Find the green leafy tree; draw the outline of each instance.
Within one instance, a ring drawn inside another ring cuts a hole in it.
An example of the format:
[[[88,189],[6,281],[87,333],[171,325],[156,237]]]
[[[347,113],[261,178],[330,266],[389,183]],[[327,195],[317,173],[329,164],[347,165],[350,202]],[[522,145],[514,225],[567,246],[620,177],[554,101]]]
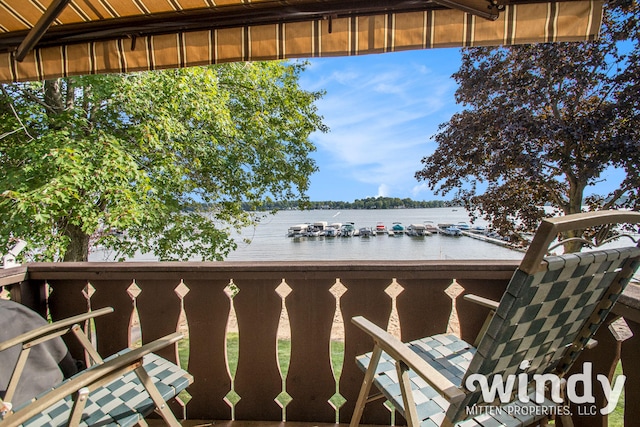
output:
[[[552,206],[559,212],[569,214],[583,211],[588,186],[597,183],[606,168],[616,167],[628,172],[622,186],[610,194],[586,199],[591,208],[628,207],[637,208],[640,185],[640,141],[638,137],[638,51],[638,4],[634,3],[607,9],[601,38],[594,42],[539,44],[508,47],[474,48],[463,50],[461,69],[453,75],[459,86],[455,99],[465,108],[441,126],[434,138],[438,146],[433,154],[422,159],[423,169],[416,173],[417,180],[426,180],[439,195],[455,191],[456,200],[476,215],[482,215],[505,234],[533,230],[545,213],[543,205]]]
[[[315,130],[326,131],[314,104],[323,93],[303,91],[297,84],[305,63],[270,62],[266,63],[245,63],[121,75],[85,76],[41,82],[3,85],[0,103],[0,162],[3,172],[0,178],[0,241],[9,247],[17,237],[29,241],[34,260],[85,261],[91,245],[102,245],[123,257],[149,251],[162,259],[190,259],[219,260],[235,248],[232,232],[259,219],[241,208],[244,201],[258,207],[260,200],[305,200],[311,174],[318,169],[309,155],[315,148],[308,138]]]

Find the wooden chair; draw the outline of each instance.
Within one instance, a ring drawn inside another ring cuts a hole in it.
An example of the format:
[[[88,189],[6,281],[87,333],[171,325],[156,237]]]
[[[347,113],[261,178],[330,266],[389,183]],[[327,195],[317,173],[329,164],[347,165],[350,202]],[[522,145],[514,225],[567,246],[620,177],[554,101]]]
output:
[[[550,244],[562,233],[572,230],[581,230],[606,224],[640,223],[640,212],[599,211],[544,220],[537,231],[529,248],[499,303],[472,296],[468,299],[486,306],[492,310],[476,343],[472,345],[451,334],[435,335],[405,344],[363,317],[356,317],[351,320],[374,339],[374,351],[355,358],[365,375],[350,426],[357,427],[360,422],[365,404],[377,397],[386,397],[406,419],[410,427],[452,425],[461,427],[490,426],[527,426],[553,413],[564,414],[563,403],[549,395],[536,398],[534,375],[548,374],[560,382],[583,349],[593,343],[592,338],[640,264],[640,248],[633,246],[545,257]],[[524,375],[525,390],[518,395],[517,385],[504,403],[495,396],[493,401],[485,401],[479,383],[470,382],[473,387],[467,387],[467,380],[485,377],[490,385],[498,373],[505,379],[512,375],[519,380]],[[372,383],[381,391],[381,395],[369,398]],[[563,421],[570,423],[570,417],[564,417]]]
[[[126,349],[103,360],[82,330],[80,323],[92,318],[112,312],[112,308],[108,307],[55,322],[1,343],[0,352],[20,344],[22,349],[5,395],[5,402],[9,402],[18,384],[30,351],[35,345],[71,332],[78,338],[91,362],[89,367],[25,404],[12,409],[0,417],[0,427],[27,426],[79,426],[106,425],[131,426],[137,424],[144,425],[146,416],[155,410],[169,426],[181,426],[167,405],[168,400],[172,399],[193,382],[192,376],[174,364],[154,354],[160,349],[174,344],[182,338],[181,333],[173,333],[134,350]]]

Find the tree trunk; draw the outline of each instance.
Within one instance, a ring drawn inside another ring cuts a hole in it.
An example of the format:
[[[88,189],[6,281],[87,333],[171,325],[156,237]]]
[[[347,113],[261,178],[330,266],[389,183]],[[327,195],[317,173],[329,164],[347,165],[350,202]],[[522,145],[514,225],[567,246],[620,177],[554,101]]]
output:
[[[65,235],[69,238],[70,242],[66,252],[65,253],[63,259],[64,262],[84,262],[88,261],[89,235],[83,232],[80,226],[68,224],[65,230]]]
[[[582,212],[582,202],[585,185],[580,184],[571,185],[569,192],[569,202],[566,210],[564,215],[568,215]],[[579,241],[572,241],[564,244],[564,253],[569,253],[580,252],[583,246],[583,243]],[[575,237],[579,238],[583,236],[584,230],[572,230],[563,234],[562,239],[574,238]]]
[[[47,107],[47,114],[50,120],[49,127],[52,129],[62,129],[66,126],[59,116],[68,108],[72,107],[74,103],[73,86],[69,80],[65,86],[60,78],[53,80],[45,80],[44,85],[44,100]],[[69,240],[69,244],[63,258],[63,262],[84,262],[88,261],[88,257],[89,235],[83,232],[81,226],[69,224],[65,221],[60,220],[60,228]]]
[[[54,80],[45,80],[44,85],[44,100],[49,109],[46,111],[50,118],[55,119],[56,116],[64,111],[64,104],[61,83],[62,83],[60,79]]]

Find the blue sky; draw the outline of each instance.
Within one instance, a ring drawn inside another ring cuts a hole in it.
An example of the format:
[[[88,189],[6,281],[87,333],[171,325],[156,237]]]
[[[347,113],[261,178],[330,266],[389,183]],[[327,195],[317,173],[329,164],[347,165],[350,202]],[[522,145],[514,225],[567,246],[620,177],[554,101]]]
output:
[[[453,98],[457,83],[450,77],[460,66],[460,49],[437,49],[350,57],[313,59],[301,78],[301,86],[308,90],[326,90],[326,94],[317,104],[325,124],[331,129],[327,134],[317,133],[310,137],[318,149],[313,155],[320,169],[312,178],[308,194],[311,200],[337,200],[352,201],[359,198],[382,196],[430,200],[436,198],[423,183],[419,183],[413,176],[421,168],[420,159],[434,151],[435,145],[430,139],[440,123],[447,121],[458,108]]]
[[[433,152],[436,146],[431,137],[437,132],[438,126],[462,108],[455,103],[454,94],[457,86],[451,75],[459,69],[461,55],[460,50],[451,48],[348,57],[311,59],[310,64],[301,77],[301,86],[307,90],[326,90],[326,94],[317,104],[319,111],[330,130],[327,134],[315,133],[311,137],[318,150],[312,155],[321,170],[311,177],[311,185],[307,194],[312,201],[336,200],[344,201],[381,196],[426,200],[447,199],[452,196],[435,196],[424,182],[418,182],[413,175],[421,168],[420,160]],[[594,191],[600,193],[606,192],[620,183],[620,173],[612,170],[603,175],[603,180]]]

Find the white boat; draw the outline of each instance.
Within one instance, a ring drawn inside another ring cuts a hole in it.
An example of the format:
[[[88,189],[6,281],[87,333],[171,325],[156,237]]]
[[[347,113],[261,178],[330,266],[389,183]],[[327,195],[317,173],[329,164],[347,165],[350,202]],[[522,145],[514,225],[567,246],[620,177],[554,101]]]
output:
[[[471,228],[469,224],[465,222],[458,222],[456,225],[456,227],[462,231],[469,231]]]
[[[328,223],[325,221],[319,221],[309,225],[307,229],[306,236],[309,237],[317,237],[324,236],[327,228]]]
[[[432,222],[434,221],[424,221],[425,229],[432,234],[437,234],[439,231],[438,227]]]
[[[461,236],[462,234],[461,230],[456,226],[451,225],[447,227],[442,229],[442,233],[449,236]]]
[[[299,237],[303,237],[305,236],[309,226],[308,222],[303,224],[299,224],[289,227],[287,234],[288,237],[299,238]]]
[[[375,228],[375,233],[378,234],[382,234],[387,233],[387,229],[385,225],[381,222],[378,222]]]
[[[406,234],[413,237],[421,237],[431,235],[431,233],[430,232],[426,230],[426,226],[424,224],[414,223],[415,224],[411,224],[407,227]]]
[[[350,222],[350,223],[343,224],[340,230],[340,236],[343,237],[353,237],[356,231],[354,224],[354,223]]]
[[[324,236],[329,237],[336,237],[340,236],[341,229],[342,225],[342,223],[331,223],[325,230]]]
[[[359,234],[357,234],[361,237],[371,237],[375,235],[374,231],[369,227],[363,227],[359,229]]]

